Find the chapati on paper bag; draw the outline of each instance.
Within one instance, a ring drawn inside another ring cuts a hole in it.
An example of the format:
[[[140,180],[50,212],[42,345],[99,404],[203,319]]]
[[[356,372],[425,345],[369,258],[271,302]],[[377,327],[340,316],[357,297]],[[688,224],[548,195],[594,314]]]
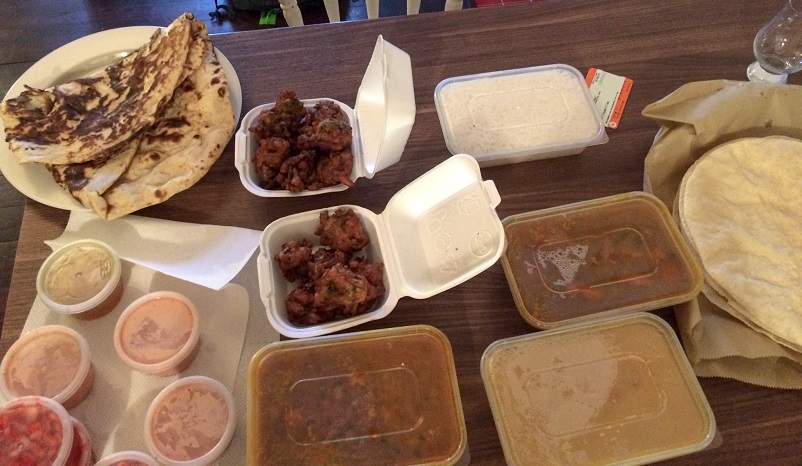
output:
[[[802,342],[802,221],[802,141],[784,136],[772,136],[761,138],[742,138],[718,146],[704,155],[686,172],[679,189],[679,210],[680,226],[690,245],[698,255],[705,271],[707,282],[740,316],[774,336],[776,340],[798,349]]]

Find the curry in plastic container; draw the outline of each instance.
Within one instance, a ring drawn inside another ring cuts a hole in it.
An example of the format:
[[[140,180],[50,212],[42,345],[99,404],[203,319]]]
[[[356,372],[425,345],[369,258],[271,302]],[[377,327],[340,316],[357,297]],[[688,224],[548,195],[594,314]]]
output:
[[[513,216],[503,219],[508,245],[501,262],[517,307],[523,318],[534,327],[545,329],[586,319],[646,310],[652,310],[688,301],[697,295],[702,285],[702,272],[666,208],[656,197],[643,192],[632,192]]]
[[[277,342],[264,347],[253,356],[248,369],[247,464],[253,466],[300,464],[329,464],[366,465],[397,464],[468,465],[467,433],[459,393],[451,346],[444,334],[432,326],[419,325],[300,340]]]
[[[485,351],[481,360],[481,373],[506,460],[511,465],[542,465],[640,464],[654,462],[698,451],[708,446],[715,436],[716,428],[713,414],[675,333],[663,320],[647,312],[495,341]]]

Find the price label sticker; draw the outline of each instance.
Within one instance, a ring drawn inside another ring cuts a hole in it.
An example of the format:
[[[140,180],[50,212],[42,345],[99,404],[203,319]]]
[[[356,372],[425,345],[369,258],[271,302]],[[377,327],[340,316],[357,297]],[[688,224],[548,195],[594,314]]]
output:
[[[591,68],[586,77],[586,81],[598,112],[601,116],[602,121],[606,127],[614,129],[618,127],[633,83],[631,79],[615,75],[596,68]]]

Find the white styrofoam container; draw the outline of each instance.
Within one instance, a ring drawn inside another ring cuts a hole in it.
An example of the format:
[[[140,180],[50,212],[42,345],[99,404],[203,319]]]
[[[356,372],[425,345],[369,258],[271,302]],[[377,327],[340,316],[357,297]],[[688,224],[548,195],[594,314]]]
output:
[[[370,61],[357,94],[355,109],[331,98],[301,99],[307,109],[313,108],[316,103],[326,100],[335,102],[344,112],[352,129],[352,152],[354,164],[350,178],[353,182],[362,177],[371,178],[379,171],[395,163],[400,159],[414,123],[416,111],[410,58],[407,53],[387,42],[379,35]],[[244,187],[253,194],[263,197],[292,197],[330,193],[347,189],[347,185],[341,184],[312,191],[291,192],[287,190],[268,190],[260,187],[252,157],[259,144],[258,139],[249,129],[257,122],[260,113],[275,107],[275,102],[255,107],[244,116],[235,137],[235,164]]]
[[[473,155],[482,166],[487,166],[578,154],[589,146],[606,143],[609,139],[584,79],[580,72],[569,65],[556,64],[454,77],[441,81],[435,89],[434,97],[437,111],[447,147],[452,154],[465,153]]]
[[[479,165],[473,157],[461,153],[449,158],[403,188],[391,198],[383,212],[379,214],[358,206],[344,205],[300,213],[281,218],[268,225],[262,234],[257,262],[260,295],[272,326],[281,334],[293,338],[313,337],[342,330],[387,316],[402,296],[424,299],[451,288],[482,272],[497,261],[505,248],[506,240],[501,222],[495,210],[501,199],[492,180],[482,180]],[[384,262],[385,294],[370,312],[349,318],[310,326],[298,326],[289,321],[284,300],[297,283],[286,282],[274,258],[286,242],[305,238],[317,246],[320,240],[313,233],[318,225],[321,211],[326,210],[332,212],[339,208],[351,208],[361,220],[371,241],[363,251],[371,262]]]

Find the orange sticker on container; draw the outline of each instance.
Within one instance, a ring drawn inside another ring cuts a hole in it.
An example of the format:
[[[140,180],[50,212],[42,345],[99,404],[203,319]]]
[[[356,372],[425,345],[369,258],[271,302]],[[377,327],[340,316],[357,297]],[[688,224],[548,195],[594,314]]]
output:
[[[595,68],[591,68],[586,77],[586,82],[588,86],[596,107],[605,126],[614,129],[618,127],[633,83],[631,79],[615,75]]]

